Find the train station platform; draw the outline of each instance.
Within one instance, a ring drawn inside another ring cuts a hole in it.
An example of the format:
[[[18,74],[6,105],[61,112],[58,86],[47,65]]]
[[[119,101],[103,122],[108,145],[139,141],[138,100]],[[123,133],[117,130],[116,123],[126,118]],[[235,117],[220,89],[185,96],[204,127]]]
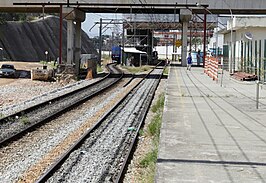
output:
[[[158,156],[156,167],[156,172],[155,183],[201,182],[199,183],[216,182],[229,183],[233,182],[250,183],[266,182],[266,85],[260,85],[259,88],[260,95],[258,109],[256,107],[256,82],[238,81],[230,78],[228,72],[218,76],[218,82],[214,81],[205,74],[203,68],[192,67],[191,71],[186,70],[186,68],[177,66],[172,64],[170,68],[165,98],[165,105],[163,115]]]

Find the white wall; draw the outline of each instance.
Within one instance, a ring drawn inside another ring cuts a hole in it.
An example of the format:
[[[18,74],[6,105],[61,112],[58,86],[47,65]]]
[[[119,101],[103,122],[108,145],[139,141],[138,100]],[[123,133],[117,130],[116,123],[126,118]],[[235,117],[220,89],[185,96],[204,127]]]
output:
[[[214,31],[213,37],[210,38],[210,42],[209,43],[208,48],[215,48],[216,43],[218,40],[218,46],[219,48],[223,48],[224,40],[224,35],[222,34],[218,34],[215,32]]]
[[[259,58],[259,53],[261,50],[261,54],[262,66],[263,68],[263,60],[266,56],[265,54],[264,56],[264,41],[266,38],[266,33],[265,35],[266,29],[266,24],[265,27],[245,27],[238,29],[234,32],[233,31],[233,36],[232,38],[235,45],[235,54],[233,51],[233,60],[235,63],[235,71],[241,70],[240,69],[241,59],[241,41],[243,44],[243,49],[244,55],[248,56],[247,49],[245,53],[245,43],[249,43],[250,45],[252,42],[252,49],[249,53],[249,58],[245,58],[252,62],[253,66],[255,66],[255,55],[257,55],[258,60]],[[228,32],[224,37],[224,44],[226,44],[230,45],[231,33],[232,32]],[[245,37],[245,33],[248,33],[246,32],[250,32],[252,36],[252,40],[250,40]],[[257,40],[257,51],[255,54],[255,43]],[[261,47],[259,51],[259,42],[261,39]],[[230,56],[230,50],[229,48],[229,58]],[[250,49],[251,50],[251,46]],[[252,51],[252,55],[251,54]]]
[[[158,55],[159,59],[166,59],[167,56],[171,61],[173,52],[173,47],[172,45],[167,47],[165,46],[157,46],[154,48],[155,49],[153,50],[158,52]],[[181,47],[179,48],[177,48],[177,54],[181,55]],[[168,53],[167,55],[165,54]]]

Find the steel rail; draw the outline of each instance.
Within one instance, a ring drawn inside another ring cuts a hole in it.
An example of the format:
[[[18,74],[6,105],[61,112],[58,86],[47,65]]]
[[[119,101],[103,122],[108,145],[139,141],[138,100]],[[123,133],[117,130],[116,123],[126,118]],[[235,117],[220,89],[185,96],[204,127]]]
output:
[[[157,88],[159,84],[162,77],[163,73],[162,73],[159,78],[157,83],[156,84],[153,88],[154,92],[153,90],[152,95],[150,95],[146,98],[149,98],[147,104],[143,110],[144,115],[142,115],[142,117],[140,121],[140,123],[137,129],[134,137],[133,140],[130,145],[128,153],[127,152],[126,157],[121,169],[121,170],[118,175],[116,181],[115,181],[116,183],[123,182],[124,175],[126,171],[128,164],[129,161],[133,155],[134,151],[134,148],[138,141],[139,132],[143,125],[148,112],[150,107],[152,103],[152,101],[155,95],[155,91]],[[165,69],[166,66],[165,65],[163,69]],[[159,65],[158,63],[157,67]]]
[[[48,122],[58,116],[73,108],[78,106],[78,105],[104,91],[121,80],[123,76],[123,72],[120,76],[115,76],[118,78],[112,83],[110,83],[100,90],[98,90],[85,97],[80,99],[76,101],[71,105],[65,106],[57,111],[42,119],[38,122],[34,124],[30,125],[24,129],[7,138],[0,141],[0,147],[4,146],[9,143],[17,139],[22,136],[26,133],[32,131],[37,127],[42,125]],[[90,88],[88,87],[93,87],[97,84],[98,84],[104,80],[113,76],[114,75],[110,72],[107,76],[102,79],[83,88],[81,88],[53,99],[31,107],[27,108],[26,110],[20,111],[17,113],[6,117],[0,120],[0,122],[3,121],[7,121],[13,118],[13,120],[17,116],[25,115],[26,113],[32,111],[30,110],[38,109],[45,106],[50,105],[50,102],[54,103],[53,102],[76,94],[74,93]]]
[[[56,162],[37,180],[36,183],[42,183],[46,181],[57,171],[70,155],[73,151],[79,148],[82,144],[90,135],[92,133],[100,126],[105,119],[107,119],[110,114],[117,108],[121,105],[124,100],[126,100],[129,95],[141,84],[143,80],[147,78],[153,70],[151,70],[148,74],[137,83],[129,92],[112,107],[109,111],[104,114],[104,116],[99,119],[96,124],[85,133],[83,134],[81,138],[74,143]],[[122,176],[122,173],[119,173],[119,175],[121,174]],[[124,167],[123,170],[124,172]]]
[[[4,117],[0,119],[0,126],[3,123],[7,122],[11,119],[16,117],[17,115],[18,117],[21,116],[23,114],[29,112],[27,111],[32,111],[33,109],[44,106],[44,105],[48,105],[50,103],[48,102],[53,102],[59,99],[64,98],[73,94],[74,93],[82,90],[93,86],[104,80],[109,77],[111,73],[107,73],[109,74],[107,75],[103,78],[83,88],[81,88],[77,90],[64,94],[58,97],[56,97],[50,100],[45,101],[22,110],[10,115]]]

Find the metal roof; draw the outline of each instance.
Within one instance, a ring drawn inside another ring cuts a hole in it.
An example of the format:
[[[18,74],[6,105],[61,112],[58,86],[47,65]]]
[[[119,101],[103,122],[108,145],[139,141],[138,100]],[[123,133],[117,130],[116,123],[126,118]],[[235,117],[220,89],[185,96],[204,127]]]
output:
[[[144,54],[148,54],[145,52],[137,50],[135,47],[125,47],[124,50],[124,52],[129,53],[135,53]],[[122,49],[123,51],[123,48]]]

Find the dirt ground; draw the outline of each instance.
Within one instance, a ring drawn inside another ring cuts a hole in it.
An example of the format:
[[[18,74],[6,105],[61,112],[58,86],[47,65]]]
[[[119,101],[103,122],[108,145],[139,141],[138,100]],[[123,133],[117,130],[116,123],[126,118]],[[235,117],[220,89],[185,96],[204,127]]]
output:
[[[42,64],[37,62],[18,62],[10,61],[6,61],[4,62],[0,62],[0,67],[3,64],[13,64],[17,70],[31,71],[31,69],[41,68],[42,66]],[[11,78],[0,78],[0,86],[2,85],[6,85],[17,81],[21,79],[24,79],[22,78],[13,79]]]

